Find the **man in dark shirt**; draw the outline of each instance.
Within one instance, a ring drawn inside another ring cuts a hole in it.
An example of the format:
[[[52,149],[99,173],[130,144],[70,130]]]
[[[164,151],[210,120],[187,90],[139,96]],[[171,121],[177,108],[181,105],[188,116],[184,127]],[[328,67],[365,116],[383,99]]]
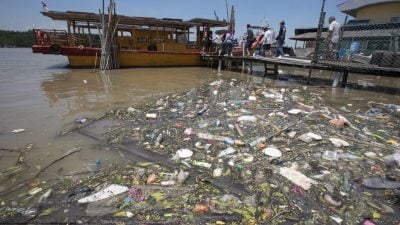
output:
[[[253,31],[250,27],[250,24],[247,24],[246,41],[245,50],[246,48],[247,55],[250,55],[250,52],[252,44],[254,41],[254,35]]]
[[[281,21],[280,24],[280,29],[277,37],[276,38],[276,46],[277,50],[276,51],[276,55],[277,57],[282,56],[284,55],[283,51],[283,47],[285,40],[286,29],[285,25],[285,21]]]

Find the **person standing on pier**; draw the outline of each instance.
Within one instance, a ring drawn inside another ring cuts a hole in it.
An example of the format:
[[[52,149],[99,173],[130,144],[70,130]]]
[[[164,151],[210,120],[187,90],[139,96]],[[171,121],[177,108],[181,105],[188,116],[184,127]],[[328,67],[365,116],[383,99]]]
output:
[[[261,54],[265,57],[266,56],[271,56],[271,46],[273,42],[273,33],[271,29],[272,28],[266,27],[265,30],[264,36],[262,42],[262,50],[263,54]]]
[[[229,31],[226,34],[226,35],[225,39],[223,43],[225,55],[223,56],[232,56],[233,40],[233,32]]]
[[[215,46],[215,53],[218,53],[218,55],[221,55],[223,49],[222,44],[223,46],[223,41],[221,35],[217,34],[216,35],[214,39],[213,37],[213,42]]]
[[[331,16],[328,21],[329,21],[329,25],[328,34],[326,41],[328,42],[329,50],[328,48],[327,59],[330,60],[337,60],[337,58],[336,54],[338,50],[338,45],[340,37],[341,26],[340,23],[336,22],[335,17]],[[341,78],[342,78],[343,74],[343,72],[335,72],[335,77],[332,84],[333,87],[337,87]]]
[[[338,50],[338,45],[340,36],[341,24],[336,21],[334,16],[331,16],[329,19],[329,26],[328,35],[326,40],[327,40],[329,46],[328,59],[333,60],[337,59],[336,58],[335,55]]]
[[[252,45],[252,44],[254,41],[254,33],[252,29],[251,30],[251,25],[249,24],[247,24],[246,38],[245,49],[248,57],[249,56],[251,55],[250,52]]]
[[[286,32],[285,21],[282,20],[280,23],[280,29],[277,37],[276,38],[276,55],[277,57],[282,56],[284,55],[283,48],[283,44],[284,46]]]

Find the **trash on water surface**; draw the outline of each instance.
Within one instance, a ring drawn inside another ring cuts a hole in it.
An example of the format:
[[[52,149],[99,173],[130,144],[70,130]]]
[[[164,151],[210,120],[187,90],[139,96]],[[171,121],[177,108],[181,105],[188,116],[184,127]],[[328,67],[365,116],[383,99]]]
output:
[[[322,156],[323,159],[328,160],[338,160],[338,155],[336,151],[325,151]]]
[[[281,167],[279,171],[279,174],[283,176],[295,184],[301,187],[306,190],[308,190],[311,188],[312,184],[316,184],[317,182],[309,178],[300,172],[288,167]]]
[[[149,119],[156,119],[157,118],[157,114],[155,113],[148,113],[147,115],[146,113],[146,118]]]
[[[220,152],[219,153],[217,156],[219,158],[224,157],[224,156],[232,154],[236,152],[236,151],[237,150],[232,147],[228,147],[228,148]]]
[[[198,161],[193,161],[193,165],[194,165],[207,168],[211,168],[212,164],[206,162]]]
[[[268,147],[263,149],[263,153],[268,156],[273,157],[281,157],[282,155],[282,153],[277,147],[273,146],[268,146]]]
[[[84,124],[89,120],[86,118],[78,118],[80,119],[76,119],[75,122],[80,124]]]
[[[297,115],[303,111],[299,109],[292,109],[288,111],[288,114]]]
[[[257,117],[252,115],[244,115],[246,116],[242,116],[238,117],[237,122],[247,121],[250,122],[255,122],[257,121]]]
[[[380,177],[371,177],[373,178],[368,178],[363,180],[362,184],[366,187],[376,189],[399,189],[400,187],[400,182],[398,182],[390,181]]]
[[[329,139],[334,146],[339,148],[342,147],[348,147],[349,145],[349,143],[343,140],[335,138],[329,138]]]
[[[78,200],[78,203],[86,203],[93,202],[101,200],[120,194],[128,191],[129,189],[128,187],[120,185],[114,184],[112,184],[101,190],[92,195],[86,197]]]
[[[26,130],[24,129],[16,129],[11,132],[13,133],[20,133]]]
[[[114,111],[106,119],[116,119],[118,126],[106,128],[114,131],[103,134],[105,145],[117,144],[127,148],[132,143],[148,157],[146,162],[121,164],[118,169],[105,172],[109,161],[102,157],[101,170],[91,171],[91,176],[84,181],[77,181],[80,188],[71,192],[66,207],[73,208],[72,204],[88,202],[90,196],[92,201],[87,208],[93,212],[126,217],[132,214],[133,219],[146,218],[145,223],[164,221],[168,223],[172,217],[190,224],[206,224],[209,215],[196,215],[208,213],[214,218],[227,224],[283,223],[326,224],[342,223],[357,224],[365,218],[385,224],[392,224],[399,212],[397,202],[400,185],[400,159],[398,133],[398,113],[388,113],[387,105],[366,115],[362,105],[358,104],[348,110],[340,109],[325,104],[323,94],[313,92],[309,86],[290,88],[272,88],[261,83],[252,84],[220,80],[214,83],[219,86],[194,88],[186,92],[169,94],[137,106]],[[38,200],[49,187],[43,183],[32,181],[23,197],[46,204],[59,201],[55,197],[68,190],[53,189],[51,196]],[[18,174],[23,168],[21,163],[0,173],[0,179]],[[121,185],[121,196],[116,196],[118,192],[103,192],[109,184]],[[8,205],[16,205],[5,200],[0,206],[0,211],[5,210]],[[206,105],[208,110],[198,114]],[[33,195],[26,196],[30,188]],[[339,124],[329,124],[332,119]],[[90,130],[92,126],[83,128]]]
[[[176,152],[176,153],[178,157],[183,159],[185,158],[189,158],[193,155],[193,151],[189,149],[181,149]]]
[[[319,135],[315,134],[311,132],[307,133],[299,136],[299,137],[297,138],[304,142],[308,143],[314,140],[318,140],[316,141],[322,140],[322,137]]]

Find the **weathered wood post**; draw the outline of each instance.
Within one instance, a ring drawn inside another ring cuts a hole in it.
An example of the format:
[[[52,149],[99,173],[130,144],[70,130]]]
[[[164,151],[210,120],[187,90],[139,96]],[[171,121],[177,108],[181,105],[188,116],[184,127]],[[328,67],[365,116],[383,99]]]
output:
[[[317,63],[318,61],[318,57],[321,45],[322,39],[321,40],[321,35],[323,30],[323,26],[325,18],[325,14],[327,14],[324,12],[325,0],[323,0],[322,3],[321,11],[319,21],[315,43],[314,55],[312,61],[313,63]]]
[[[118,24],[118,20],[116,19],[115,0],[110,0],[108,8],[108,15],[107,13],[108,18],[107,19],[104,10],[104,0],[103,1],[103,8],[100,12],[101,31],[100,35],[101,43],[101,49],[100,70],[106,70],[115,69],[120,67],[119,62],[119,49],[117,43],[117,32],[116,34]]]

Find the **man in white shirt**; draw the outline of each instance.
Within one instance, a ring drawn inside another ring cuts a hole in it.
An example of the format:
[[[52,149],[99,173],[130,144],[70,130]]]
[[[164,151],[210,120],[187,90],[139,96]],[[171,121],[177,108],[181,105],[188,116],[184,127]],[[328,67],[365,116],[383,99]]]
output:
[[[341,26],[337,21],[336,23],[335,17],[331,16],[329,19],[329,27],[327,40],[329,43],[329,48],[327,56],[329,60],[337,60],[338,58],[336,55],[338,48],[339,39],[340,39]],[[338,84],[343,74],[342,72],[336,72],[335,77],[332,84],[333,87],[337,87]]]
[[[272,54],[271,50],[271,46],[273,42],[274,38],[273,32],[271,28],[265,28],[265,31],[264,36],[262,42],[262,43],[263,56],[271,56]]]
[[[338,45],[340,36],[341,26],[335,19],[335,17],[331,16],[329,19],[329,27],[327,40],[329,43],[329,53],[330,57],[334,57],[333,56],[338,49]]]

